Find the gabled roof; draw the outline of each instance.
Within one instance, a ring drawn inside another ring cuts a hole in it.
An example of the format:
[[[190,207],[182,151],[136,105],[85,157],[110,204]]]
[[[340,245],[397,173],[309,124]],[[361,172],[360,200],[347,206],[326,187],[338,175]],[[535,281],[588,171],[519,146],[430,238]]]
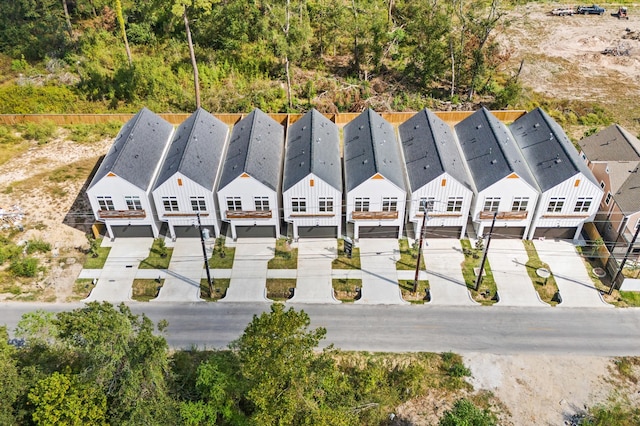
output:
[[[560,126],[540,108],[536,108],[517,119],[510,127],[511,132],[538,184],[542,192],[549,190],[577,174],[581,173],[594,184],[599,184]]]
[[[597,133],[583,139],[577,142],[590,161],[636,161],[640,160],[640,140],[632,135],[618,124],[614,124]]]
[[[403,166],[396,139],[394,127],[371,109],[367,109],[344,127],[344,154],[346,190],[350,191],[377,174],[387,179],[403,190],[405,190],[403,174]]]
[[[238,122],[234,127],[225,157],[223,169],[218,189],[222,189],[238,177],[245,173],[254,178],[275,191],[278,189],[281,172],[282,153],[284,142],[284,130],[282,126],[259,109],[255,109],[249,115]]]
[[[149,188],[153,180],[155,172],[170,138],[173,128],[171,124],[144,107],[121,128],[113,144],[100,165],[89,187],[90,188],[110,173],[114,174],[145,191]]]
[[[200,107],[178,127],[159,173],[154,189],[157,188],[178,172],[205,188],[210,190],[214,189],[215,181],[220,165],[220,161],[222,157],[228,131],[228,126]]]
[[[464,161],[458,148],[453,132],[448,125],[427,108],[421,111],[399,126],[399,134],[410,185],[412,193],[440,176],[445,172],[472,191],[471,179],[465,167]]]
[[[640,211],[640,168],[637,164],[634,169],[632,169],[628,175],[628,177],[620,188],[615,192],[614,197],[615,201],[626,216]]]
[[[340,156],[340,144],[338,127],[323,115],[313,108],[297,121],[289,127],[287,136],[286,155],[284,165],[283,190],[286,191],[312,173],[339,191],[342,191],[342,174]]]
[[[486,109],[483,107],[455,126],[456,133],[476,187],[479,192],[514,173],[534,188],[539,189],[519,149],[507,127]]]

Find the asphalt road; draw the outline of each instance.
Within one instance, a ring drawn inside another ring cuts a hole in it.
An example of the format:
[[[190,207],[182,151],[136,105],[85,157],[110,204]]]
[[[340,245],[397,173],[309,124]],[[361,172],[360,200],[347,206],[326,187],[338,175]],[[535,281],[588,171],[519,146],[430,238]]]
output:
[[[640,355],[640,309],[564,308],[540,308],[415,306],[343,305],[296,305],[296,309],[303,309],[310,315],[312,327],[327,327],[327,338],[323,344],[332,344],[341,349],[392,352],[431,351],[437,352],[450,351],[460,353],[483,352],[499,354],[533,353],[542,354],[569,354],[611,356]],[[177,348],[222,348],[241,335],[253,315],[269,309],[269,304],[230,303],[154,304],[131,303],[134,313],[144,313],[155,322],[164,319],[170,321],[166,336],[170,346]],[[38,309],[54,311],[70,310],[83,305],[71,304],[0,303],[0,324],[5,323],[10,331],[14,329],[22,314]]]

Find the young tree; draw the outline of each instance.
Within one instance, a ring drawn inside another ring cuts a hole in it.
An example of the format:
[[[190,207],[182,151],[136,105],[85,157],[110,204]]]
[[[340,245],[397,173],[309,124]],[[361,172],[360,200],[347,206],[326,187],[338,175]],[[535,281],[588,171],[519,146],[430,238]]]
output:
[[[14,413],[14,404],[17,400],[22,388],[22,382],[15,357],[15,348],[8,343],[8,335],[5,325],[0,328],[0,424],[5,425],[16,424]]]
[[[121,0],[115,0],[116,15],[120,30],[123,38],[129,66],[132,66],[132,57],[128,41],[125,25],[123,13]]]

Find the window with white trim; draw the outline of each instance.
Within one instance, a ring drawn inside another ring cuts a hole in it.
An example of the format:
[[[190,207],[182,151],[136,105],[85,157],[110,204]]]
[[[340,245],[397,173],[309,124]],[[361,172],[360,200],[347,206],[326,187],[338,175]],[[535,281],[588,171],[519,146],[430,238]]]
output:
[[[115,210],[114,204],[111,196],[97,196],[97,199],[100,210]]]
[[[580,197],[576,200],[576,204],[574,208],[574,212],[588,212],[592,203],[592,198]]]
[[[306,198],[300,197],[295,197],[291,199],[292,205],[292,211],[295,212],[306,212]]]
[[[254,203],[256,212],[257,211],[268,211],[270,210],[269,203],[269,198],[265,196],[257,196],[259,197],[254,197]]]
[[[426,207],[426,211],[428,212],[432,212],[434,211],[435,203],[435,198],[433,197],[422,197],[424,198],[420,198],[419,207],[419,212],[424,212],[425,210],[425,205]]]
[[[498,211],[499,203],[500,205],[500,197],[485,197],[483,211],[496,212]]]
[[[397,211],[397,198],[395,197],[383,197],[382,202],[382,211],[390,212],[395,211]]]
[[[241,211],[242,209],[241,198],[239,197],[226,197],[227,206],[227,210],[230,211]]]
[[[128,210],[142,210],[142,206],[141,204],[140,197],[138,196],[125,196],[125,202],[127,206]]]
[[[173,196],[164,196],[166,197],[162,197],[162,200],[165,212],[175,212],[179,211],[177,199],[177,197]]]
[[[605,183],[606,182],[602,181],[600,183],[601,188],[604,189],[605,187]]]
[[[609,205],[612,197],[612,195],[609,191],[605,199],[605,204],[608,205]]]
[[[356,198],[355,201],[355,211],[358,212],[365,212],[369,211],[369,208],[370,202],[369,198]]]
[[[514,197],[513,200],[512,207],[511,211],[516,212],[521,211],[525,211],[527,210],[529,198],[527,197]]]
[[[462,208],[463,201],[463,197],[449,197],[447,202],[447,206],[446,211],[449,212],[461,212]]]
[[[319,211],[322,212],[328,212],[330,213],[334,211],[334,203],[333,198],[329,197],[320,197],[319,200]]]
[[[561,212],[565,202],[565,198],[557,197],[552,197],[549,201],[547,208],[547,212],[553,213],[557,213]]]
[[[206,206],[205,197],[203,196],[191,196],[190,199],[192,210],[193,211],[205,211],[207,210]]]

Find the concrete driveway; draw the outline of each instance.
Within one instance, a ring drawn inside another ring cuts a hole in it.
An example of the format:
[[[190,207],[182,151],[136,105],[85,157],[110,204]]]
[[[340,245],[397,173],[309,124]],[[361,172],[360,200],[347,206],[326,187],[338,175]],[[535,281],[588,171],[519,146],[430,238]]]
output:
[[[398,241],[394,239],[361,239],[358,245],[360,249],[362,278],[363,284],[361,290],[361,298],[355,301],[356,304],[408,304],[402,297],[398,282],[398,275],[395,264],[399,257],[399,250]]]
[[[274,257],[276,240],[272,238],[242,238],[234,242],[228,242],[227,245],[236,247],[235,256],[231,275],[230,284],[225,297],[218,302],[269,302],[266,296],[267,265],[269,260]]]
[[[107,301],[113,303],[118,303],[124,301],[131,301],[132,289],[132,285],[138,271],[139,262],[148,257],[153,242],[153,238],[117,238],[112,242],[107,239],[103,239],[103,246],[111,245],[111,250],[99,277],[96,285],[89,296],[85,301]]]
[[[462,273],[461,264],[464,260],[464,256],[458,239],[427,239],[423,248],[423,252],[425,259],[426,273],[426,277],[429,281],[430,285],[431,300],[430,305],[447,305],[451,306],[460,305],[468,306],[479,305],[471,297],[464,280]]]
[[[168,269],[166,272],[166,278],[157,298],[151,300],[154,302],[192,302],[203,301],[200,298],[200,280],[204,266],[204,261],[202,251],[201,242],[199,238],[178,238],[174,244],[173,252]],[[210,251],[207,256],[211,256]]]
[[[334,296],[332,284],[332,269],[331,264],[337,255],[337,239],[300,239],[297,243],[298,253],[297,278],[296,288],[293,296],[287,303],[340,303]]]
[[[504,306],[551,306],[540,299],[529,276],[525,265],[529,259],[523,243],[520,239],[493,239],[490,244],[488,255],[489,261],[495,282],[497,286],[500,299],[497,305]]]
[[[541,260],[549,265],[558,286],[562,299],[562,303],[557,306],[564,307],[613,307],[604,301],[588,275],[587,270],[583,261],[576,251],[574,246],[571,242],[562,240],[555,241],[553,240],[535,240],[534,244]]]

